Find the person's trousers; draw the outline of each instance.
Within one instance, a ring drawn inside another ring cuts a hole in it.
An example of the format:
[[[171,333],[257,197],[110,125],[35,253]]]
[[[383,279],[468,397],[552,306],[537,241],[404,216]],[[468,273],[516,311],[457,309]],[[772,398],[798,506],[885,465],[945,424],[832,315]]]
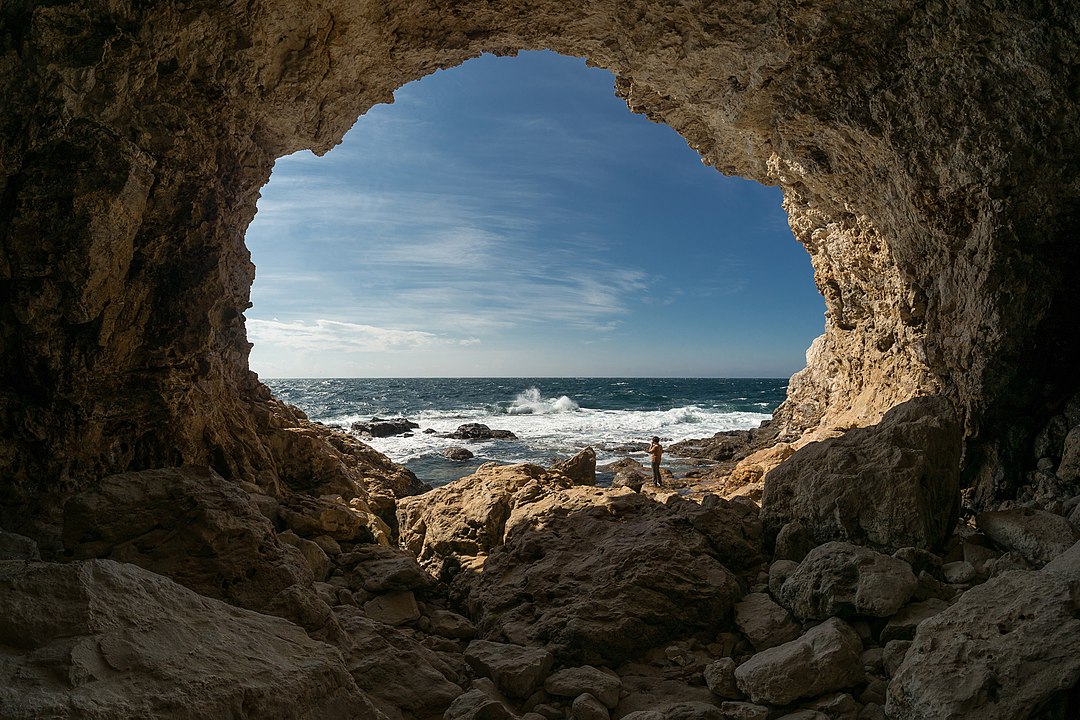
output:
[[[653,479],[655,485],[661,485],[660,463],[655,461],[652,463]]]

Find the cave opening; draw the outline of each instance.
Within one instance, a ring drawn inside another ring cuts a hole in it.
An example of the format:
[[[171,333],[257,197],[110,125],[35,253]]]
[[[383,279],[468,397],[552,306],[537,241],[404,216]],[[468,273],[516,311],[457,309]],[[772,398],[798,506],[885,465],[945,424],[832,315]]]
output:
[[[806,348],[823,330],[824,301],[815,287],[808,253],[793,238],[779,189],[716,172],[670,128],[630,112],[613,91],[614,76],[577,59],[539,50],[510,57],[483,56],[399,88],[394,103],[372,107],[325,158],[300,153],[279,159],[245,238],[257,270],[247,320],[251,367],[277,396],[303,409],[313,419],[345,428],[374,418],[418,413],[426,428],[449,434],[463,417],[509,427],[520,435],[523,447],[488,449],[489,459],[540,462],[598,444],[616,447],[655,431],[671,442],[757,427],[783,400],[788,377],[803,368]],[[477,465],[446,462],[437,453],[450,443],[417,433],[412,437],[369,438],[369,444],[439,485]],[[633,395],[638,379],[606,386],[586,378],[669,378]],[[464,397],[446,405],[433,401],[448,394]],[[601,462],[619,459],[602,451]]]

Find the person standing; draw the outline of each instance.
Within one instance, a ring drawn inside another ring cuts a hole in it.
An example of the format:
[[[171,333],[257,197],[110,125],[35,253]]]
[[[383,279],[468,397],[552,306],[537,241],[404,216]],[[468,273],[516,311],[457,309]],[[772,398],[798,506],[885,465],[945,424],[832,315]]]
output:
[[[660,471],[660,466],[663,453],[663,449],[658,436],[653,436],[648,451],[650,457],[653,474],[654,486],[662,486]]]

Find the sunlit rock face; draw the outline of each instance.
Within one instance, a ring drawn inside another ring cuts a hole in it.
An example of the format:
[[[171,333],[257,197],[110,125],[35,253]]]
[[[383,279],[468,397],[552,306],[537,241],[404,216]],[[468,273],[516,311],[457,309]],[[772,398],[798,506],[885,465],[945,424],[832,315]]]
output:
[[[263,485],[306,483],[287,456],[301,419],[275,405],[248,369],[244,317],[254,271],[242,238],[276,157],[305,147],[325,153],[371,105],[389,100],[400,85],[479,54],[550,48],[611,70],[630,109],[675,128],[716,169],[783,187],[794,234],[809,250],[827,307],[826,333],[814,343],[778,417],[788,433],[875,423],[887,409],[918,394],[944,394],[957,406],[968,436],[968,478],[980,477],[987,493],[1007,491],[1034,434],[1076,388],[1077,336],[1072,315],[1080,206],[1077,57],[1080,20],[1073,3],[1007,4],[885,2],[523,2],[286,2],[141,4],[90,1],[54,4],[6,3],[0,10],[0,285],[7,297],[0,312],[0,475],[8,524],[32,501],[108,473],[189,462],[210,465],[223,477],[252,479]]]

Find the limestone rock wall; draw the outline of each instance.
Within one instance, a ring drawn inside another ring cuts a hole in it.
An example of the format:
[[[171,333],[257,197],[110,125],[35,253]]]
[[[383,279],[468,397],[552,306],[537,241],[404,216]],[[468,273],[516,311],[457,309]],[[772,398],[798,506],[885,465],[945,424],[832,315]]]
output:
[[[79,0],[42,5],[19,0],[0,7],[0,201],[0,433],[0,504],[13,515],[49,494],[110,472],[191,462],[211,465],[226,478],[245,477],[270,485],[296,481],[282,437],[304,421],[273,403],[249,371],[243,313],[254,271],[242,238],[276,157],[303,148],[326,152],[372,104],[388,101],[401,84],[477,55],[548,47],[610,69],[630,109],[672,126],[717,169],[783,187],[794,233],[809,251],[828,308],[825,334],[814,345],[778,416],[787,432],[875,423],[890,406],[919,394],[943,393],[957,405],[969,438],[969,476],[987,478],[993,492],[1007,492],[1036,426],[1061,408],[1076,386],[1077,335],[1071,329],[1080,206],[1078,16],[1072,3],[842,1],[764,2],[566,0],[483,2],[357,0],[135,3],[124,0]]]

